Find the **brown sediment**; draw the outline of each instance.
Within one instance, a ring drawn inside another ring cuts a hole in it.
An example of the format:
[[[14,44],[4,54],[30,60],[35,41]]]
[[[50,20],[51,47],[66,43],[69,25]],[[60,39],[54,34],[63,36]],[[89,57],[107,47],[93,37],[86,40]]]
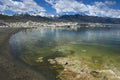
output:
[[[61,73],[57,76],[62,80],[120,80],[120,76],[115,73],[117,72],[114,72],[114,71],[110,69],[100,70],[94,70],[90,68],[87,64],[83,64],[83,62],[79,59],[75,57],[71,56],[72,57],[68,56],[70,57],[58,57],[54,59],[48,59],[48,60],[51,64],[55,64],[56,63],[63,66],[64,68],[64,70],[60,72]],[[67,61],[67,65],[66,63]]]
[[[46,80],[45,77],[44,77],[39,73],[38,73],[35,71],[31,69],[26,66],[21,64],[17,61],[15,59],[11,54],[11,51],[9,45],[9,39],[11,36],[12,35],[21,30],[21,28],[0,28],[0,80]]]

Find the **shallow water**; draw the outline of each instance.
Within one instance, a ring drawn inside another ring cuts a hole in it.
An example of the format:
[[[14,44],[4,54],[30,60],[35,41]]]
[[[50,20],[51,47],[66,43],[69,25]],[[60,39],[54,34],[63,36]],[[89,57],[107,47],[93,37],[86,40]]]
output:
[[[11,37],[10,41],[10,45],[13,52],[13,55],[19,60],[27,64],[32,67],[36,70],[42,72],[42,73],[50,78],[54,78],[54,80],[59,73],[59,71],[63,69],[63,67],[59,65],[60,66],[54,67],[53,65],[49,64],[48,59],[59,57],[65,57],[72,56],[77,57],[86,64],[92,69],[98,69],[100,70],[105,69],[109,69],[116,70],[120,71],[120,62],[119,64],[120,58],[120,29],[103,29],[105,28],[97,29],[98,28],[89,29],[69,30],[65,29],[49,28],[39,28],[35,29],[28,29],[17,33]],[[49,74],[46,73],[49,72]]]

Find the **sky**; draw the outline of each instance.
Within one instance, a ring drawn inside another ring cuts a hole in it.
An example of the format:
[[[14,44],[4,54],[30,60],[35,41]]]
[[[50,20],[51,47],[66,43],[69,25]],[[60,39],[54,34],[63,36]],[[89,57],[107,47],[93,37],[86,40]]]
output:
[[[12,15],[22,13],[28,13],[32,15],[39,15],[44,16],[51,15],[55,15],[72,14],[83,14],[95,16],[106,17],[120,18],[120,0],[0,0],[0,12],[1,14]]]

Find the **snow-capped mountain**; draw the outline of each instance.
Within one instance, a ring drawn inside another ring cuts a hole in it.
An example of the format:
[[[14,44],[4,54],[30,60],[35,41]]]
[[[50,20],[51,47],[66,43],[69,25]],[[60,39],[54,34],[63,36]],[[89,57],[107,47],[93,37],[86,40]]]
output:
[[[37,16],[50,18],[58,18],[60,16],[58,15],[49,14],[42,12],[40,13],[35,14],[37,13],[17,13],[13,15],[16,16],[24,16],[22,17],[29,16]]]
[[[26,13],[17,13],[12,16],[24,16],[22,17],[27,16],[32,16],[30,14]]]

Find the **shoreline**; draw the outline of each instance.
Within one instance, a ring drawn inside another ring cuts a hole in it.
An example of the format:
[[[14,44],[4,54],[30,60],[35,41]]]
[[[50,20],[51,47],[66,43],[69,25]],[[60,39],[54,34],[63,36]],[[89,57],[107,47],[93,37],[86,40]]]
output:
[[[9,42],[10,37],[14,34],[20,31],[22,29],[20,28],[0,28],[0,79],[3,80],[48,80],[44,78],[42,74],[38,73],[26,66],[21,64],[17,61],[15,59],[12,55],[11,52]]]

